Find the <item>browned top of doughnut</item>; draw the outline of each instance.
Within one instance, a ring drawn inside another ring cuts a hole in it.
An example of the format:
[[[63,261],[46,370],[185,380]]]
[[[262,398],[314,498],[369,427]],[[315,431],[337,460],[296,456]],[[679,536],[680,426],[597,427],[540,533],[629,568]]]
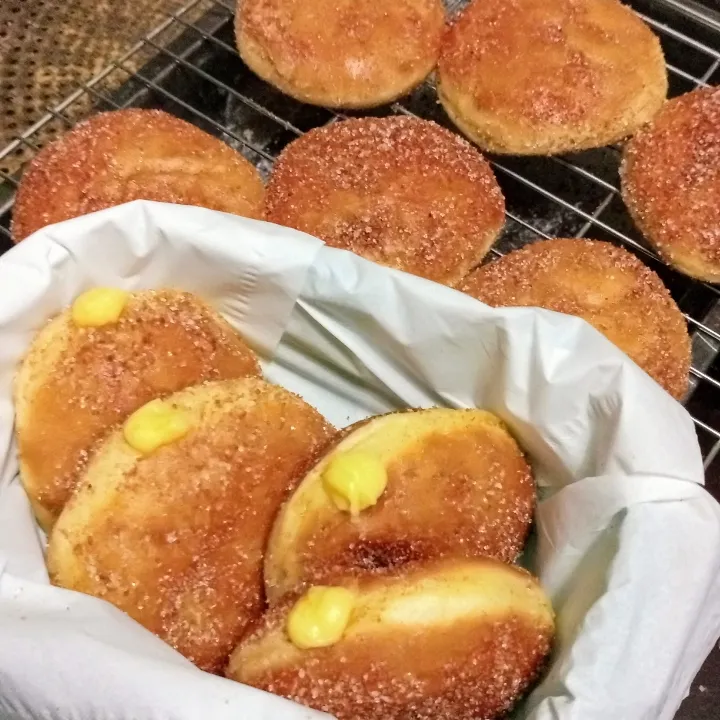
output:
[[[331,428],[320,414],[296,395],[255,378],[208,383],[183,390],[167,400],[190,417],[192,428],[186,436],[143,457],[124,441],[121,428],[111,433],[99,448],[49,537],[48,568],[55,584],[106,599],[151,630],[204,670],[220,672],[248,622],[256,620],[263,607],[262,574],[263,549],[272,520],[301,466],[331,434]]]
[[[463,139],[429,121],[405,117],[352,119],[316,129],[294,141],[281,154],[270,181],[266,198],[266,219],[313,234],[334,247],[350,250],[371,260],[443,283],[454,284],[483,258],[504,223],[504,199],[487,161]]]
[[[462,560],[456,558],[439,562],[425,562],[395,569],[383,575],[353,577],[329,574],[324,583],[349,588],[355,593],[354,611],[343,639],[329,647],[302,651],[290,644],[285,633],[286,618],[296,598],[292,596],[269,610],[245,637],[231,657],[227,676],[329,713],[340,720],[468,720],[497,717],[510,708],[538,674],[551,645],[554,627],[551,606],[536,581],[521,569],[485,558]]]
[[[358,569],[367,572],[400,566],[410,561],[438,557],[493,557],[509,563],[515,561],[523,548],[532,522],[536,491],[531,469],[512,435],[497,417],[485,411],[436,408],[380,415],[360,422],[345,429],[327,446],[279,512],[266,549],[265,564],[266,593],[270,603],[304,583],[313,583],[326,574]],[[388,483],[377,503],[354,517],[338,508],[327,495],[322,477],[332,459],[358,451],[372,458],[384,468]]]
[[[72,321],[69,310],[60,314],[39,332],[17,374],[15,385],[16,423],[22,479],[41,523],[47,530],[70,496],[95,444],[116,424],[147,401],[208,380],[233,378],[261,374],[257,359],[244,341],[223,318],[199,298],[189,293],[171,290],[134,292],[117,323],[99,328],[77,328]]]
[[[264,188],[256,169],[232,148],[191,124],[159,110],[128,109],[100,114],[83,122],[40,152],[25,171],[19,187],[13,213],[13,239],[18,242],[44,226],[134,200],[141,199],[200,206],[254,218],[260,217]]]
[[[665,98],[668,82],[659,41],[635,13],[615,0],[475,0],[460,16],[445,36],[439,63],[439,90],[444,105],[457,124],[482,146],[492,151],[523,154],[559,152],[570,149],[603,145],[623,137],[651,118]]]
[[[608,243],[582,239],[555,239],[535,243],[512,253],[473,272],[459,288],[491,306],[535,306],[581,317],[603,333],[672,395],[680,399],[686,390],[690,363],[690,341],[682,314],[658,276],[630,253]]]
[[[714,282],[720,282],[720,87],[697,90],[669,101],[646,129],[637,134],[626,147],[622,166],[623,196],[637,224],[668,262],[689,275]]]
[[[241,0],[236,17],[236,32],[240,54],[253,71],[286,93],[303,101],[333,107],[366,107],[383,104],[409,91],[429,74],[436,63],[445,19],[443,0],[396,0],[389,2],[368,0]]]

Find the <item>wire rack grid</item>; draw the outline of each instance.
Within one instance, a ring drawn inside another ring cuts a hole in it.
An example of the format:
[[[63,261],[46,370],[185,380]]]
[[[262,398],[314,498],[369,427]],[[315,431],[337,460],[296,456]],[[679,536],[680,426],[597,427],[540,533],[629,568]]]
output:
[[[347,116],[325,109],[301,104],[276,91],[253,75],[239,59],[234,42],[232,0],[193,0],[165,20],[88,82],[78,84],[76,89],[0,151],[0,253],[12,246],[9,228],[14,195],[20,174],[7,171],[13,154],[38,152],[38,135],[59,134],[73,124],[65,113],[72,104],[91,98],[94,111],[134,106],[162,108],[221,138],[244,154],[267,177],[279,152],[288,142],[310,129]],[[693,356],[690,387],[685,402],[695,422],[710,482],[720,485],[720,288],[681,276],[663,265],[633,226],[621,201],[618,186],[619,147],[607,147],[571,155],[548,158],[490,158],[507,201],[507,225],[491,252],[497,256],[543,237],[590,237],[614,242],[635,253],[661,276],[683,312],[692,336]],[[659,35],[666,56],[671,97],[701,86],[720,84],[720,15],[690,0],[636,0],[630,4]],[[428,118],[453,128],[439,105],[431,79],[406,98],[371,114],[410,114]],[[455,12],[466,0],[447,0],[449,12]]]

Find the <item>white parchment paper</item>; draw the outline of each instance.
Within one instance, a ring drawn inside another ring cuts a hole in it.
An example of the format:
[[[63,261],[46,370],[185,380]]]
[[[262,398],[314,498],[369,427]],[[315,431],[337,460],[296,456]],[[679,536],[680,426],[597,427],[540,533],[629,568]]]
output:
[[[198,208],[136,202],[46,228],[0,258],[0,714],[1,718],[236,720],[297,720],[324,716],[275,697],[202,672],[118,610],[97,599],[50,587],[43,561],[43,538],[36,528],[19,480],[12,431],[11,381],[18,363],[37,329],[83,290],[100,283],[128,288],[177,287],[203,294],[238,328],[260,354],[267,377],[302,395],[339,427],[372,414],[408,407],[479,406],[504,417],[531,457],[540,489],[536,538],[527,560],[550,594],[558,616],[558,643],[546,678],[516,712],[516,718],[542,720],[670,720],[720,632],[720,506],[703,490],[703,468],[692,421],[686,411],[600,334],[579,319],[534,309],[491,309],[458,292],[406,274],[382,268],[295,231]]]

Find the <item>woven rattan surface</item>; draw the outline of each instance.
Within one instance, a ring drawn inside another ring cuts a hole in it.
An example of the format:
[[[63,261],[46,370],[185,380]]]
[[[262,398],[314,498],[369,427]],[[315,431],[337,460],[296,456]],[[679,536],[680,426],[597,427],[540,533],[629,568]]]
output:
[[[53,106],[84,81],[89,80],[113,60],[125,53],[141,38],[170,13],[178,11],[184,0],[0,0],[0,147],[5,146],[15,135],[40,119],[48,106]],[[29,147],[0,162],[0,169],[13,174],[33,153]],[[89,94],[65,111],[71,120],[78,120],[89,112],[93,99]],[[37,136],[42,146],[66,128],[61,122],[45,126]],[[146,58],[136,52],[127,64],[134,70],[138,68]],[[114,82],[121,83],[125,78],[118,74]]]

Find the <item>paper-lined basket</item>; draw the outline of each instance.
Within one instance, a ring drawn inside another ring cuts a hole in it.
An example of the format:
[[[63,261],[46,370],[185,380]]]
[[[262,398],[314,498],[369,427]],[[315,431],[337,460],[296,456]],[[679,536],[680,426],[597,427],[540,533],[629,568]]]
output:
[[[200,293],[233,323],[261,356],[265,377],[302,395],[339,428],[370,415],[408,407],[482,407],[502,416],[530,456],[540,490],[536,542],[527,560],[550,594],[558,617],[558,638],[549,673],[514,715],[530,720],[670,720],[720,633],[720,506],[703,490],[703,468],[692,421],[685,410],[598,332],[579,319],[535,309],[492,309],[458,292],[403,273],[383,268],[295,231],[198,208],[138,201],[46,228],[0,258],[0,709],[2,717],[228,719],[261,720],[323,717],[319,713],[198,670],[168,646],[105,602],[49,586],[43,559],[43,544],[17,476],[11,389],[14,372],[37,329],[87,287],[110,284],[128,289],[174,287]]]

